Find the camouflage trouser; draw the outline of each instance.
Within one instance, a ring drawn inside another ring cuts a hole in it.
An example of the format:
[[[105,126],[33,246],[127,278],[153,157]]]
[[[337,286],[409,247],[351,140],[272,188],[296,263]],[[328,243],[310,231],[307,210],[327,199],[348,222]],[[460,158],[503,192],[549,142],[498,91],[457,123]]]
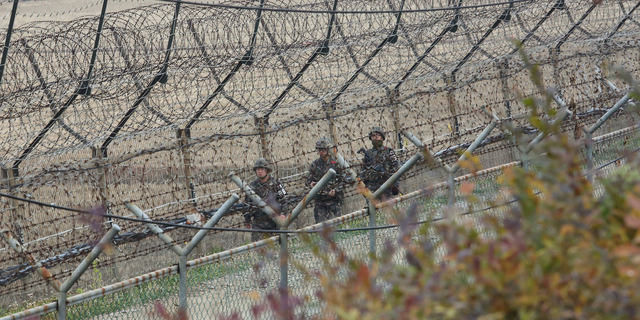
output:
[[[276,224],[273,220],[267,219],[269,220],[253,220],[251,224],[251,229],[264,230],[279,230]],[[274,236],[274,233],[252,232],[251,237],[251,241],[254,242],[258,241]]]
[[[315,222],[318,223],[340,216],[340,204],[339,200],[334,202],[316,202],[314,209],[314,214]]]

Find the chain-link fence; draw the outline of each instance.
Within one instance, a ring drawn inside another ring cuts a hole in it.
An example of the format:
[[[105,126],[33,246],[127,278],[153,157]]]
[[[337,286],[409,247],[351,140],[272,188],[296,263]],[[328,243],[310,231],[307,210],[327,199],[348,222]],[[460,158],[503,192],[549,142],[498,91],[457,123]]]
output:
[[[590,139],[594,132],[580,129],[614,117],[617,121],[602,132],[614,131],[638,119],[624,109],[631,105],[626,85],[600,66],[619,64],[636,77],[638,72],[637,46],[639,2],[629,1],[484,1],[360,0],[306,1],[209,1],[204,5],[99,0],[81,4],[76,0],[0,1],[0,35],[5,37],[0,65],[0,169],[3,192],[16,198],[0,197],[0,232],[13,240],[0,241],[0,307],[47,299],[57,294],[56,283],[70,277],[78,264],[93,250],[96,233],[82,212],[64,210],[105,204],[107,214],[132,218],[128,204],[138,205],[149,219],[172,224],[159,227],[180,246],[194,237],[196,231],[185,228],[211,220],[233,193],[242,193],[227,175],[232,171],[246,183],[256,178],[251,166],[258,157],[268,157],[288,193],[291,205],[301,202],[311,189],[306,180],[309,163],[317,158],[314,143],[321,137],[329,137],[335,146],[334,155],[358,173],[365,165],[358,149],[369,146],[368,133],[373,125],[386,128],[386,142],[408,166],[397,182],[405,195],[433,184],[441,184],[430,197],[417,197],[431,217],[440,218],[443,205],[463,207],[464,197],[459,190],[446,188],[469,173],[457,165],[461,149],[477,155],[485,168],[520,160],[525,169],[534,155],[529,146],[517,146],[500,127],[507,122],[533,140],[545,138],[528,122],[528,110],[519,98],[539,95],[510,38],[524,42],[527,55],[538,62],[544,82],[555,88],[555,104],[563,130],[577,139]],[[163,268],[174,274],[182,260],[142,222],[109,219],[101,225],[107,231],[115,221],[122,230],[113,239],[116,252],[93,261],[70,293],[72,305],[78,294]],[[212,230],[190,256],[200,258],[242,247],[250,238],[247,232]],[[258,208],[250,201],[238,201],[216,225],[227,228],[244,228],[244,214]],[[495,178],[472,178],[480,202],[476,206],[490,205],[498,187]],[[344,190],[343,214],[370,209],[361,194],[350,186],[338,186]],[[585,151],[585,170],[598,167],[607,146],[594,138],[592,148]],[[311,201],[288,228],[299,229],[314,224]],[[368,230],[353,233],[363,248],[382,247],[384,232],[370,242]],[[363,216],[348,225],[369,226],[387,222],[382,214],[374,222]],[[436,163],[428,163],[415,154],[427,147]],[[58,9],[43,12],[48,5]]]
[[[263,302],[268,292],[276,292],[283,284],[283,265],[279,240],[279,236],[200,258],[187,262],[185,298],[190,319],[211,319],[218,315],[231,315],[238,312],[243,318],[251,318],[255,304]],[[482,236],[491,237],[490,233],[481,230],[483,216],[490,215],[503,219],[517,203],[510,199],[508,191],[501,187],[501,178],[505,168],[516,166],[521,162],[515,162],[455,177],[454,207],[448,207],[450,193],[447,182],[438,183],[429,188],[409,193],[379,204],[374,226],[387,226],[396,217],[393,212],[401,212],[411,205],[417,205],[418,211],[417,220],[435,223],[446,216],[452,216],[472,221]],[[158,316],[154,304],[158,303],[170,310],[175,310],[180,303],[178,267],[174,265],[148,274],[90,292],[69,294],[67,319],[146,319]],[[367,261],[372,248],[379,254],[383,252],[387,241],[396,242],[399,234],[396,226],[377,230],[365,230],[372,225],[366,208],[338,218],[304,228],[299,231],[312,231],[334,226],[335,230],[365,228],[361,230],[333,233],[333,240],[349,257]],[[288,234],[287,251],[286,285],[292,295],[308,297],[303,312],[310,315],[321,311],[323,306],[315,294],[320,285],[318,280],[300,271],[321,271],[323,262],[312,251],[323,244],[321,235],[310,233],[304,242],[295,234]],[[628,156],[640,149],[640,131],[637,125],[593,138],[593,171],[588,171],[600,177],[606,177],[614,172],[625,163]],[[56,302],[46,306],[1,319],[19,319],[31,314],[44,313],[43,318],[56,318]],[[434,259],[441,260],[446,253],[442,247],[437,246],[439,242],[434,231],[427,232],[436,247]],[[472,203],[467,202],[468,192],[461,190],[461,185],[470,183],[474,185],[473,194],[477,200]],[[404,263],[402,254],[394,256],[397,263]],[[600,194],[602,187],[596,182],[595,194]],[[346,275],[347,270],[338,270],[336,276]],[[371,245],[372,234],[375,240],[375,247]],[[265,320],[273,315],[263,314]],[[390,206],[396,210],[384,210]]]

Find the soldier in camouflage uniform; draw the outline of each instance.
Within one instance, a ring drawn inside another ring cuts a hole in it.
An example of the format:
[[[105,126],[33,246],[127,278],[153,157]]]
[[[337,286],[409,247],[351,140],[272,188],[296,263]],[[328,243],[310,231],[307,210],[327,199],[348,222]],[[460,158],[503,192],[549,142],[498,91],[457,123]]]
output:
[[[257,179],[250,183],[251,189],[266,203],[278,213],[285,212],[287,208],[287,204],[284,198],[287,194],[283,186],[282,182],[270,176],[272,170],[267,160],[262,157],[255,162],[253,169],[257,176]],[[279,230],[277,224],[263,211],[258,208],[250,212],[244,214],[245,222],[247,228],[259,230]],[[258,241],[274,235],[269,233],[252,232],[251,238],[252,242]],[[245,203],[255,205],[249,197],[245,195]],[[281,218],[286,218],[282,214]]]
[[[331,169],[335,170],[337,174],[320,192],[315,199],[314,216],[316,224],[317,223],[340,216],[340,208],[342,203],[343,191],[342,187],[344,180],[336,160],[329,154],[329,150],[333,145],[330,139],[322,137],[316,143],[316,149],[318,152],[319,158],[314,161],[310,164],[307,180],[307,186],[312,187]]]
[[[359,175],[369,190],[374,192],[399,169],[399,164],[398,159],[393,149],[382,145],[385,138],[384,130],[380,127],[373,127],[369,134],[369,139],[371,140],[373,147],[365,151],[365,155],[361,171]],[[385,191],[384,195],[388,198],[393,195],[397,195],[399,191],[397,185]]]

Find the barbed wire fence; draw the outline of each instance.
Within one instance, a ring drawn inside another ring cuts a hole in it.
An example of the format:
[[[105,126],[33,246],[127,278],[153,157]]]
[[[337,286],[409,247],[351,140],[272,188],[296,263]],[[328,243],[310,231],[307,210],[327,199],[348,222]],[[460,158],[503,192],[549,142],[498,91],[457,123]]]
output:
[[[508,122],[533,137],[538,133],[528,124],[527,111],[518,98],[537,94],[510,38],[523,41],[531,58],[540,63],[546,83],[556,88],[558,109],[568,111],[562,130],[571,131],[577,139],[584,138],[581,128],[593,124],[626,96],[628,89],[623,82],[609,78],[601,64],[618,64],[637,75],[637,1],[610,1],[597,5],[589,1],[396,1],[232,2],[198,6],[185,3],[157,4],[116,12],[106,12],[110,2],[103,0],[101,15],[64,22],[36,22],[0,31],[6,40],[0,65],[0,129],[5,142],[0,146],[4,191],[17,196],[70,207],[88,207],[104,202],[112,215],[131,216],[124,201],[136,202],[151,219],[186,224],[197,213],[209,218],[238,188],[226,176],[232,170],[246,181],[252,178],[251,164],[260,156],[271,159],[290,194],[305,196],[305,170],[315,156],[314,143],[321,136],[331,137],[340,153],[356,168],[361,163],[356,151],[367,144],[367,134],[373,124],[388,128],[387,144],[399,150],[404,161],[418,150],[402,133],[412,132],[442,163],[454,166],[459,152],[473,145],[485,168],[522,159],[522,151],[497,129],[477,139],[489,127]],[[11,230],[22,247],[59,279],[65,278],[91,249],[95,235],[77,214],[3,198],[2,229]],[[108,281],[119,280],[177,262],[143,225],[132,222],[118,222],[117,254],[98,262],[100,270],[109,270]],[[16,252],[3,242],[0,248],[0,295],[9,303],[35,292],[49,294],[47,282]],[[462,170],[447,174],[421,161],[401,178],[403,190],[410,191],[466,173]],[[196,252],[201,257],[214,247],[230,248],[248,241],[243,233],[225,233],[224,237],[213,237]],[[234,206],[218,225],[241,228],[244,206]],[[345,190],[345,213],[365,206],[364,200],[352,187]],[[627,126],[632,116],[623,111],[628,98],[610,115],[618,119],[607,131]],[[193,231],[169,229],[176,244],[192,239]],[[304,215],[294,226],[302,227],[311,223]],[[20,3],[13,2],[12,20]]]

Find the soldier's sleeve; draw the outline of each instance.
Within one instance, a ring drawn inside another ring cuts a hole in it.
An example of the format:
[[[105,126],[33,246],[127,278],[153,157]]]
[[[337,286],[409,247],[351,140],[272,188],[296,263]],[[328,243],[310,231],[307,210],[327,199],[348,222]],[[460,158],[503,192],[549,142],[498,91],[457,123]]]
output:
[[[306,184],[309,187],[311,187],[311,183],[313,182],[317,182],[314,179],[314,175],[315,167],[314,162],[312,162],[309,167],[309,169]]]

